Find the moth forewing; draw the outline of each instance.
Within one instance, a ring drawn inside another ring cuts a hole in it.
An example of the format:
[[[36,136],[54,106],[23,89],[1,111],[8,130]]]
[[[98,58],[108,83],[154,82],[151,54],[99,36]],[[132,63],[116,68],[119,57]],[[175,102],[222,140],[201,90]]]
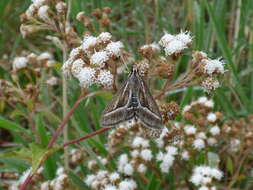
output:
[[[127,111],[127,105],[129,101],[129,96],[130,90],[128,81],[126,80],[119,89],[116,94],[111,101],[106,107],[104,111],[102,112],[101,123],[103,127],[110,127],[114,125],[116,125],[126,120],[127,114],[129,114],[129,111]]]
[[[139,96],[140,106],[137,113],[139,119],[148,127],[155,129],[162,129],[163,127],[163,122],[162,117],[159,111],[159,109],[148,88],[146,84],[142,78],[140,76],[140,81],[141,87],[139,91]]]

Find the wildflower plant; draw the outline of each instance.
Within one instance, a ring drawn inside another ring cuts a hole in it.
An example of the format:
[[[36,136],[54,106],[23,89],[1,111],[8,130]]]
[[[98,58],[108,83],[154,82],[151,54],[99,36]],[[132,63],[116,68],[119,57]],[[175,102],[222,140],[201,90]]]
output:
[[[249,166],[252,160],[249,156],[252,152],[253,133],[252,128],[253,120],[251,115],[238,120],[228,120],[225,113],[216,109],[214,101],[204,96],[200,97],[186,105],[177,99],[167,100],[170,93],[177,93],[189,87],[196,87],[210,96],[221,84],[227,70],[224,58],[208,55],[205,51],[195,50],[193,45],[197,37],[187,30],[180,30],[176,33],[163,32],[156,41],[141,45],[136,52],[133,52],[127,39],[119,38],[115,33],[111,15],[111,7],[97,8],[91,11],[91,15],[83,11],[76,13],[74,22],[70,18],[70,8],[69,3],[61,0],[32,0],[28,8],[21,16],[21,22],[20,31],[23,38],[28,39],[35,36],[54,46],[55,50],[45,48],[42,53],[23,51],[13,58],[10,70],[10,79],[0,79],[0,111],[18,119],[22,125],[30,126],[30,131],[20,125],[0,117],[0,125],[10,125],[12,129],[12,135],[24,146],[6,150],[2,157],[11,158],[19,157],[25,167],[23,175],[7,171],[0,175],[6,178],[15,180],[5,182],[5,187],[14,190],[38,189],[43,190],[79,189],[122,190],[149,189],[188,189],[211,190],[244,186],[242,180],[252,172]],[[132,121],[123,122],[111,128],[102,128],[100,121],[101,109],[117,90],[132,67],[136,68],[139,74],[147,84],[157,104],[163,120],[164,127],[155,138],[150,133],[150,129],[138,122]],[[185,70],[181,70],[179,62],[187,56],[187,65]],[[83,33],[76,29],[82,25]],[[23,135],[24,141],[20,136],[17,132]],[[108,135],[101,135],[108,131]],[[29,144],[25,141],[34,142]]]

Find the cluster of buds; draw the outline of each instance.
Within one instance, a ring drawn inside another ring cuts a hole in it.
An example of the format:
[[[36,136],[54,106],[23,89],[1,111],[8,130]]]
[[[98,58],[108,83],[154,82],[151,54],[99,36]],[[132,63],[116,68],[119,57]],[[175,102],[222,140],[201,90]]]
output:
[[[231,153],[238,152],[241,150],[246,150],[251,148],[253,144],[253,131],[252,127],[253,123],[253,115],[251,114],[245,118],[241,118],[235,121],[231,120],[227,120],[222,126],[222,129],[221,129],[224,134],[226,134],[228,143],[229,145],[229,149],[226,150],[229,152],[233,152]]]
[[[102,28],[106,28],[110,27],[111,22],[109,16],[111,12],[111,8],[109,7],[105,7],[101,9],[99,8],[95,8],[97,9],[92,10],[92,15],[99,24],[100,27]],[[83,12],[79,12],[76,16],[76,19],[84,24],[85,27],[89,29],[89,31],[94,31],[95,29],[95,27],[92,22],[92,18],[88,16]]]
[[[64,74],[73,76],[79,80],[80,84],[83,88],[89,88],[92,84],[96,84],[101,87],[109,89],[113,87],[114,83],[114,75],[117,74],[117,63],[120,58],[122,54],[123,46],[122,42],[118,41],[116,42],[112,41],[112,35],[108,32],[103,32],[96,37],[92,36],[85,36],[80,46],[72,50],[67,61],[64,64],[62,68]]]
[[[53,59],[53,55],[51,53],[47,52],[44,52],[38,55],[34,53],[31,53],[24,56],[15,57],[12,64],[13,72],[16,72],[23,69],[28,69],[38,73],[44,68],[49,68],[53,67],[56,61]]]
[[[129,178],[124,178],[126,179],[122,180],[123,177],[118,173],[116,172],[112,172],[112,173],[106,170],[100,170],[93,174],[89,175],[85,178],[85,182],[88,187],[89,187],[93,190],[101,189],[106,190],[133,190],[137,189],[137,184],[134,180]]]
[[[23,15],[21,15],[21,20],[23,23],[20,28],[21,33],[24,38],[37,31],[42,30],[50,30],[58,34],[54,36],[48,36],[47,39],[51,40],[56,46],[62,49],[65,48],[62,40],[64,40],[66,45],[70,47],[76,46],[80,40],[73,27],[67,22],[66,17],[68,8],[65,2],[61,0],[32,0],[32,4],[31,4]]]
[[[56,189],[59,190],[70,189],[74,189],[74,186],[69,178],[67,174],[62,167],[61,167],[57,169],[56,176],[53,180],[47,181],[40,184],[40,190],[52,190]]]

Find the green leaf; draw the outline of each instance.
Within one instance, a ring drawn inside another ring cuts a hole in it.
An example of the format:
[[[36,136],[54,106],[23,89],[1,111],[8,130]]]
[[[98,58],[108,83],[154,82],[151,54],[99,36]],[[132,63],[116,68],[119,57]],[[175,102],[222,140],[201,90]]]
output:
[[[28,130],[24,129],[23,127],[18,124],[11,121],[7,120],[0,116],[0,127],[11,131],[18,132],[22,132],[28,134],[29,134]]]
[[[155,174],[153,172],[152,175],[150,178],[151,178],[149,183],[148,186],[147,190],[153,190],[158,188],[159,184],[159,183]]]
[[[227,157],[226,163],[226,167],[227,169],[231,175],[235,172],[234,171],[233,163],[230,157]]]

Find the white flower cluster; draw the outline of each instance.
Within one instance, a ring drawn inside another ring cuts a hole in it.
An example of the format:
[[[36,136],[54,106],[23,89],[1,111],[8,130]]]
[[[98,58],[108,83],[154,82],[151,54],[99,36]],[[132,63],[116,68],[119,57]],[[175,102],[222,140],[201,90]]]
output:
[[[223,74],[225,73],[225,69],[224,68],[225,62],[222,61],[221,58],[215,59],[214,60],[207,58],[208,59],[203,59],[202,62],[204,65],[204,70],[206,74],[211,75],[215,73],[219,74]]]
[[[221,180],[221,179],[223,176],[223,172],[221,171],[217,168],[212,168],[208,166],[202,165],[204,166],[200,166],[196,167],[193,171],[193,175],[191,177],[190,181],[197,186],[199,186],[199,190],[211,189],[214,190],[217,188],[215,186],[211,186],[213,182],[214,178],[216,180]],[[209,187],[211,188],[208,188]]]
[[[111,190],[132,190],[137,189],[137,185],[135,181],[131,179],[126,179],[120,182],[121,178],[119,174],[120,173],[115,172],[111,173],[107,171],[103,170],[101,170],[97,172],[96,175],[91,174],[86,177],[85,180],[86,185],[92,189]]]
[[[165,148],[166,152],[163,152],[161,151],[157,154],[156,159],[159,161],[161,161],[160,166],[161,171],[164,173],[168,173],[170,168],[173,164],[175,159],[175,157],[178,153],[178,151],[177,147],[173,146],[168,146]]]
[[[111,41],[112,37],[110,33],[106,32],[102,32],[98,37],[90,36],[85,36],[82,43],[79,47],[73,49],[70,54],[69,58],[64,64],[62,68],[64,74],[67,75],[73,74],[72,75],[79,80],[80,84],[83,88],[89,88],[92,84],[96,84],[105,88],[111,88],[113,83],[114,78],[109,68],[109,63],[120,56],[124,45],[120,42],[115,42]]]
[[[160,39],[159,44],[160,45],[164,48],[165,54],[168,56],[176,54],[179,54],[190,45],[191,45],[192,39],[190,32],[186,31],[184,32],[180,32],[179,34],[175,35],[174,35],[167,33]]]
[[[26,68],[30,68],[35,70],[36,71],[40,71],[40,68],[48,67],[52,67],[55,62],[53,59],[53,55],[51,53],[47,52],[40,53],[42,54],[37,55],[34,53],[30,53],[29,55],[25,56],[23,56],[15,57],[12,64],[13,71],[17,71]],[[49,84],[51,84],[50,82]]]
[[[213,108],[214,104],[213,100],[208,100],[207,97],[200,97],[200,99],[199,97],[197,101],[190,102],[192,103],[190,105],[186,105],[183,109],[183,114],[191,109],[192,107],[193,106],[197,104],[202,104],[207,107],[212,108]]]
[[[65,188],[66,184],[70,183],[69,182],[69,178],[67,174],[65,173],[63,168],[61,166],[59,169],[58,167],[56,174],[57,174],[56,178],[50,181],[43,182],[41,185],[41,186],[40,190],[45,190],[52,189],[63,190]]]

